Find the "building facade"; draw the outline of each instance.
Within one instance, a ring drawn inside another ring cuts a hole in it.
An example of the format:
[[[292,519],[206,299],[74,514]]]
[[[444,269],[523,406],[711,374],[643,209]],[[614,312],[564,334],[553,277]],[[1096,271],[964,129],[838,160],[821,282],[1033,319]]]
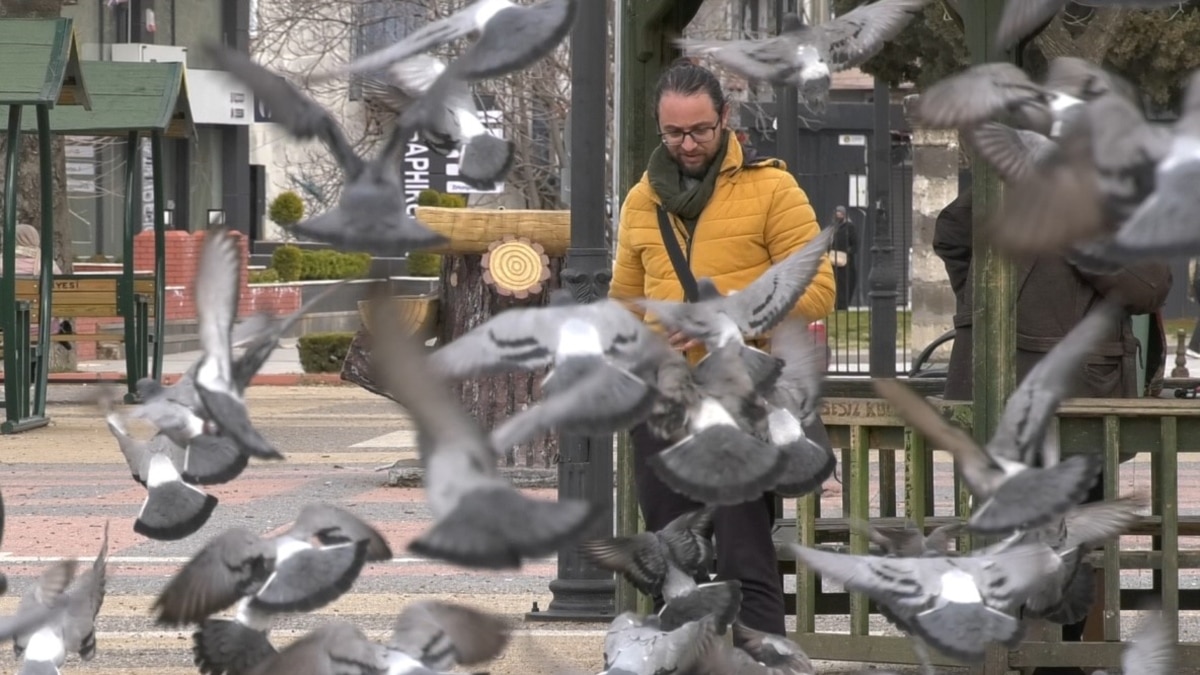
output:
[[[165,194],[170,228],[193,231],[207,227],[210,217],[222,217],[230,227],[250,234],[253,212],[249,157],[249,141],[253,102],[204,56],[203,45],[224,43],[248,51],[250,0],[65,0],[62,15],[71,18],[84,60],[173,61],[186,63],[185,82],[196,134],[191,138],[165,140]],[[121,256],[126,140],[118,138],[66,137],[68,201],[73,230],[73,253],[77,258],[97,255]],[[148,145],[144,144],[142,182],[144,228],[153,224]]]

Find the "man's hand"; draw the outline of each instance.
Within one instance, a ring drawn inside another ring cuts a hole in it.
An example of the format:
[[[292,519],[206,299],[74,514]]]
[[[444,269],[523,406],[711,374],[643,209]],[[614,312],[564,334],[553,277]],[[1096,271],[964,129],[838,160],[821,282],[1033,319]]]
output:
[[[682,351],[686,351],[690,348],[704,344],[699,340],[689,338],[681,331],[673,331],[668,336],[668,341],[670,346],[674,349]]]

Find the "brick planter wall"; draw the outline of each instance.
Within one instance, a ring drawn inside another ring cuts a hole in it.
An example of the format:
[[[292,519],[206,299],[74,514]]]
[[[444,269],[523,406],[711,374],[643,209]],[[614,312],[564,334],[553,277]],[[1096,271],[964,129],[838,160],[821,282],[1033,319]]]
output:
[[[205,231],[192,233],[178,230],[165,232],[166,267],[165,314],[168,322],[195,319],[194,281]],[[261,311],[277,314],[296,312],[301,306],[301,287],[285,284],[247,285],[247,269],[249,255],[247,238],[239,232],[233,232],[239,240],[242,262],[240,278],[239,316],[244,317]],[[134,245],[134,268],[136,273],[152,273],[154,269],[154,239],[152,230],[136,234]],[[103,330],[122,331],[123,317],[90,317],[74,319],[76,333],[93,334]],[[79,360],[93,360],[97,358],[96,343],[75,343]]]

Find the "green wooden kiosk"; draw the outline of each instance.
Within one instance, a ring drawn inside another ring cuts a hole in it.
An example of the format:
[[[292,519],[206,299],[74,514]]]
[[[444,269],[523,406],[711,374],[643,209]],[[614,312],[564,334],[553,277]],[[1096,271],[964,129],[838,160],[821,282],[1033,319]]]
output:
[[[907,638],[881,634],[871,628],[872,603],[859,593],[823,593],[819,578],[792,561],[784,543],[825,544],[860,555],[868,550],[866,536],[848,527],[853,518],[885,526],[902,526],[906,518],[928,527],[970,515],[969,494],[955,478],[953,513],[934,514],[932,450],[880,398],[854,393],[831,380],[822,415],[836,448],[842,448],[843,517],[823,517],[814,494],[796,501],[796,519],[778,522],[776,534],[782,574],[796,576],[796,592],[788,597],[789,611],[797,617],[794,637],[812,658],[865,663],[919,664]],[[1082,399],[1065,402],[1058,415],[1058,432],[1063,453],[1104,452],[1106,499],[1118,496],[1118,450],[1149,455],[1152,515],[1143,518],[1130,534],[1150,536],[1151,550],[1122,550],[1115,539],[1093,554],[1093,565],[1107,569],[1104,605],[1104,643],[1061,643],[1057,625],[1030,623],[1025,641],[1013,651],[995,647],[973,672],[996,675],[1037,665],[1113,668],[1121,663],[1121,610],[1158,608],[1177,626],[1179,609],[1200,609],[1200,591],[1179,588],[1179,569],[1200,567],[1200,552],[1179,552],[1179,536],[1200,536],[1200,518],[1178,516],[1177,454],[1200,451],[1200,409],[1185,402],[1147,399],[1117,400]],[[618,193],[624,195],[640,177],[658,137],[650,107],[653,87],[661,71],[679,54],[672,45],[699,10],[704,0],[619,0],[618,77]],[[977,238],[974,285],[977,295],[974,338],[975,404],[941,403],[946,415],[966,427],[981,441],[989,438],[1015,385],[1014,352],[1014,285],[1011,265]],[[974,63],[997,59],[991,41],[1004,0],[942,3],[949,11],[958,6]],[[627,436],[618,436],[618,534],[632,534],[642,529],[634,490]],[[976,161],[973,184],[976,219],[984,219],[1000,200],[1002,185],[989,167]],[[1121,589],[1119,569],[1151,570],[1151,589]],[[617,611],[649,606],[628,583],[618,583]],[[817,615],[848,616],[849,633],[818,632]],[[1179,664],[1200,661],[1200,644],[1180,644]],[[903,460],[904,484],[898,487],[895,475],[897,455]],[[963,665],[934,652],[935,666]],[[879,480],[871,480],[872,465],[879,466]],[[959,548],[969,548],[972,542],[965,536]],[[925,390],[921,380],[913,380],[914,389]],[[870,508],[878,495],[879,509]]]
[[[43,247],[42,280],[5,278],[0,287],[0,307],[14,307],[4,315],[15,325],[4,324],[5,334],[14,336],[15,348],[5,351],[5,385],[6,420],[0,430],[10,433],[45,424],[45,399],[48,351],[41,347],[53,341],[111,340],[125,343],[127,402],[135,401],[135,381],[146,376],[161,377],[162,363],[161,339],[164,327],[165,244],[164,240],[163,139],[189,137],[194,131],[188,103],[184,64],[87,61],[77,67],[88,87],[90,107],[57,107],[47,112],[48,133],[87,136],[118,136],[126,138],[124,238],[123,265],[121,274],[52,275],[50,247]],[[155,256],[153,274],[134,274],[134,239],[141,226],[140,140],[149,135],[153,171]],[[125,324],[122,333],[49,336],[49,321],[56,313],[65,316],[121,316]],[[10,130],[20,125],[22,132],[43,134],[42,125],[20,124],[20,102],[12,101],[9,110]],[[6,251],[15,229],[15,203],[9,198],[6,214]],[[35,345],[28,342],[33,309],[38,309],[39,335]],[[8,195],[15,191],[13,148],[10,143]],[[52,217],[43,215],[43,241],[52,241]],[[69,35],[69,19],[34,23],[65,25]],[[49,203],[50,195],[43,188],[43,203]],[[47,160],[43,165],[43,176],[49,169]],[[32,401],[27,392],[33,387]],[[49,134],[43,142],[49,146]]]

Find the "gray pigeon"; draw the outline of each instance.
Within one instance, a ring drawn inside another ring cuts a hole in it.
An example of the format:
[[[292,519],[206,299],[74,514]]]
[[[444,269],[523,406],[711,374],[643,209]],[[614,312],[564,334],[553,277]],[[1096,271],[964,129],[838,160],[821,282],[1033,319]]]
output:
[[[1062,563],[1054,552],[1045,545],[1023,545],[985,556],[900,558],[863,556],[834,553],[792,544],[792,548],[799,561],[825,579],[842,584],[848,591],[864,593],[882,606],[910,632],[946,654],[967,662],[980,662],[989,644],[998,643],[1013,647],[1020,642],[1023,632],[1021,623],[1011,614],[1046,575],[1055,572]]]
[[[404,407],[418,428],[418,446],[425,472],[426,496],[436,523],[409,544],[409,550],[417,554],[469,567],[493,569],[518,568],[526,558],[548,555],[586,535],[602,515],[593,504],[583,500],[542,501],[526,497],[496,473],[496,452],[478,423],[465,412],[420,349],[396,329],[397,318],[379,312],[372,320],[382,334],[396,335],[378,346],[379,358],[373,360],[379,370],[375,378],[398,404]]]
[[[1120,227],[1114,238],[1111,252],[1125,260],[1149,257],[1165,259],[1188,258],[1200,255],[1200,229],[1197,225],[1197,215],[1200,211],[1200,202],[1195,193],[1196,182],[1200,175],[1200,71],[1196,71],[1190,78],[1182,114],[1174,126],[1174,133],[1167,152],[1158,163],[1155,172],[1153,190]]]
[[[506,0],[477,0],[471,4],[443,19],[432,22],[409,34],[398,43],[363,56],[331,75],[366,73],[384,68],[457,39],[473,35],[479,36],[451,66],[458,76],[468,81],[494,78],[526,68],[551,53],[568,35],[575,21],[579,0],[544,0],[528,7]],[[328,75],[313,79],[328,79]]]
[[[28,662],[36,673],[37,667],[33,663],[51,664],[56,668],[62,666],[68,653],[77,653],[84,662],[91,661],[96,655],[95,621],[106,594],[106,575],[108,555],[108,522],[106,521],[100,550],[91,568],[77,577],[61,598],[66,604],[65,610],[33,633],[16,636],[13,643],[15,656],[23,661],[22,670]],[[35,586],[22,599],[18,608],[18,615],[34,611],[45,603],[41,589]]]
[[[246,675],[278,653],[267,636],[273,622],[273,617],[267,613],[252,610],[249,598],[243,598],[238,604],[234,620],[207,618],[201,621],[193,636],[193,662],[203,675]]]
[[[835,472],[837,460],[833,450],[809,438],[804,425],[821,424],[819,413],[823,375],[827,368],[825,346],[813,340],[804,320],[790,319],[780,324],[771,334],[771,353],[783,363],[778,379],[764,397],[767,403],[767,430],[770,441],[786,459],[773,492],[785,498],[797,498],[817,490]]]
[[[870,542],[881,548],[882,555],[900,557],[947,556],[952,554],[949,546],[951,539],[965,528],[966,524],[962,522],[953,522],[934,528],[927,536],[923,528],[910,520],[901,528],[876,527],[867,522],[853,524],[852,527],[864,531]]]
[[[1014,459],[1006,459],[1001,453],[992,454],[977,445],[967,433],[950,423],[922,397],[897,380],[873,380],[877,392],[888,401],[901,417],[929,440],[931,447],[948,451],[955,456],[955,467],[977,501],[968,525],[972,530],[987,534],[1007,534],[1019,529],[1027,529],[1043,525],[1082,501],[1094,483],[1103,463],[1097,454],[1076,455],[1050,468],[1034,468]]]
[[[1007,0],[995,37],[996,45],[1001,49],[1006,49],[1050,21],[1058,12],[1066,7],[1071,0]],[[1074,0],[1077,4],[1100,8],[1140,8],[1151,9],[1180,4],[1180,0]]]
[[[364,92],[371,91],[373,100],[381,102],[397,114],[399,123],[408,128],[417,129],[420,136],[431,150],[446,157],[458,152],[459,179],[477,189],[490,190],[505,178],[515,159],[515,143],[492,134],[485,126],[468,83],[452,75],[445,76],[446,63],[432,56],[421,54],[390,65],[382,79],[368,78],[363,82]]]
[[[1040,618],[1063,625],[1074,624],[1085,619],[1093,603],[1095,586],[1092,566],[1084,560],[1086,555],[1103,541],[1121,534],[1140,519],[1136,512],[1145,505],[1143,500],[1126,498],[1085,504],[1076,507],[1049,525],[1021,533],[991,548],[1000,550],[1005,546],[1027,542],[1045,543],[1058,553],[1063,563],[1058,573],[1045,579],[1041,587],[1028,598],[1023,609],[1024,616]]]
[[[764,336],[788,316],[815,277],[839,226],[835,225],[826,228],[802,247],[783,260],[776,263],[756,280],[738,292],[722,295],[710,278],[697,279],[699,296],[696,302],[679,302],[643,299],[635,301],[668,329],[682,332],[690,338],[703,341],[710,352],[728,344],[737,344],[743,348],[742,356],[756,386],[769,386],[779,374],[781,365],[777,359],[762,351],[745,345],[745,339]]]
[[[667,591],[664,587],[672,585],[686,589],[695,587],[697,576],[707,574],[713,558],[713,546],[711,538],[712,519],[716,508],[706,507],[680,515],[657,532],[643,532],[631,536],[587,541],[580,545],[580,551],[599,567],[620,573],[640,591],[650,597],[663,596],[675,597],[680,593],[673,588]]]
[[[390,675],[423,670],[448,671],[458,666],[470,666],[491,660],[499,656],[508,644],[511,634],[509,624],[502,618],[464,606],[435,600],[424,600],[408,604],[397,618],[386,646],[386,656]]]
[[[241,252],[230,230],[216,228],[206,231],[194,284],[196,292],[195,301],[200,342],[203,351],[195,375],[195,389],[210,419],[247,454],[262,459],[283,459],[282,454],[255,429],[249,418],[243,394],[234,382],[231,331],[237,313],[239,294],[238,280],[241,268]]]
[[[711,659],[722,641],[716,627],[716,618],[711,616],[687,623],[673,630],[664,629],[656,616],[640,617],[631,611],[617,616],[610,625],[604,641],[604,671],[599,675],[660,675],[664,673],[696,673]]]
[[[69,599],[66,592],[75,577],[78,562],[74,558],[53,563],[42,572],[36,583],[22,598],[15,615],[0,617],[0,641],[12,639],[16,640],[33,635],[45,626],[57,621],[69,608]],[[29,597],[33,601],[25,601]]]
[[[167,626],[198,622],[248,596],[250,610],[268,614],[310,611],[324,606],[337,599],[351,587],[365,563],[391,559],[392,553],[385,539],[373,528],[346,510],[327,504],[308,504],[287,530],[267,539],[242,528],[232,528],[212,539],[169,582],[154,603],[158,622]]]
[[[1177,668],[1175,630],[1163,616],[1151,616],[1142,625],[1131,643],[1127,646],[1123,655],[1121,672],[1125,675],[1172,675],[1181,671]],[[1096,670],[1092,675],[1108,675],[1107,670]]]
[[[815,26],[805,26],[797,14],[790,13],[784,17],[784,25],[780,35],[758,40],[735,40],[729,41],[682,39],[676,41],[678,47],[689,54],[710,56],[719,63],[749,79],[768,82],[776,86],[795,86],[807,101],[818,102],[826,98],[829,90],[831,73],[859,66],[880,51],[887,42],[893,39],[921,12],[930,0],[878,0],[872,3],[861,5],[838,17]]]
[[[251,88],[258,99],[270,107],[273,121],[281,125],[297,140],[320,139],[328,148],[342,170],[346,181],[335,208],[296,224],[292,229],[295,234],[332,245],[340,249],[367,252],[376,255],[401,255],[410,251],[443,245],[448,241],[444,236],[430,230],[408,215],[405,192],[402,185],[399,160],[413,131],[399,126],[394,127],[383,148],[368,162],[355,152],[338,123],[326,109],[295,88],[290,82],[253,61],[249,56],[227,47],[209,47],[206,52],[219,68],[228,72]]]
[[[955,456],[957,469],[976,498],[981,500],[969,521],[971,529],[986,534],[1004,534],[1047,524],[1084,499],[1103,463],[1099,454],[1074,455],[1059,464],[1056,452],[1057,444],[1047,437],[1050,424],[1062,400],[1070,394],[1087,355],[1110,330],[1123,310],[1110,300],[1093,308],[1028,374],[1010,398],[987,448],[981,448],[962,429],[955,427],[912,390],[896,380],[875,380],[874,385],[905,420],[929,439],[933,447],[947,450]],[[1032,467],[1040,458],[1042,468]]]
[[[766,411],[757,409],[758,395],[740,356],[743,348],[734,342],[711,352],[696,367],[693,374],[698,394],[694,404],[686,413],[686,426],[676,435],[681,437],[673,444],[650,458],[649,463],[661,480],[673,490],[699,502],[711,505],[733,505],[756,499],[776,484],[787,461],[777,446],[759,439],[754,432],[766,419],[754,419]]]

